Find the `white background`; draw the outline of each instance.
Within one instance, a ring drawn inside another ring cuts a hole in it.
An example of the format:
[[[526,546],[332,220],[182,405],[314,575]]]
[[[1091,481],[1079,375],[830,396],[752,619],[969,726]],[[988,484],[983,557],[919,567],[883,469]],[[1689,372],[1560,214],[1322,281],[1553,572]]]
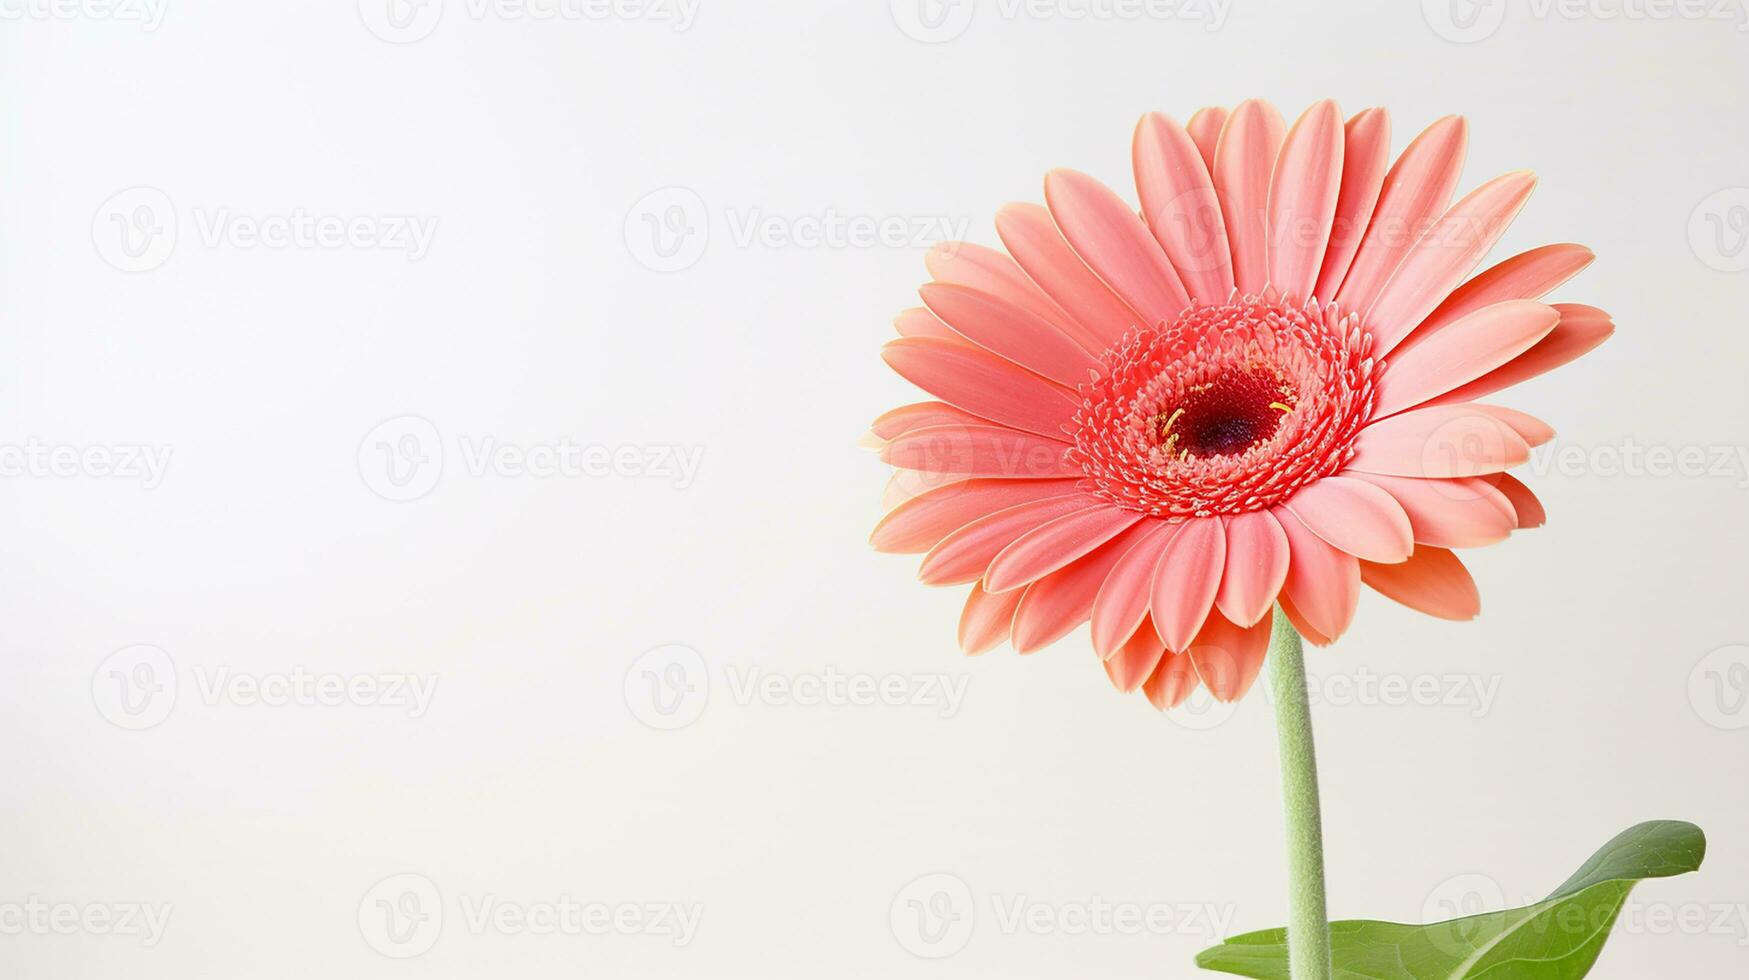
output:
[[[962,0],[932,32],[908,0],[889,4],[702,0],[686,23],[654,2],[574,18],[446,0],[396,28],[379,0],[275,3],[170,0],[162,9],[4,0],[0,32],[0,540],[0,974],[10,977],[1181,977],[1217,935],[1280,924],[1285,900],[1274,739],[1262,686],[1232,714],[1169,718],[1111,689],[1079,633],[1044,654],[963,659],[954,646],[960,592],[916,585],[913,560],[867,550],[885,473],[854,440],[878,412],[915,397],[877,358],[942,226],[993,244],[992,211],[1039,196],[1045,169],[1072,165],[1128,190],[1128,140],[1137,115],[1268,96],[1291,116],[1319,97],[1392,109],[1396,147],[1442,113],[1468,114],[1473,133],[1464,186],[1525,166],[1543,181],[1499,253],[1567,239],[1591,245],[1599,261],[1555,297],[1608,308],[1620,331],[1601,351],[1507,399],[1560,430],[1527,478],[1549,505],[1550,525],[1469,557],[1486,607],[1474,624],[1437,623],[1368,594],[1350,636],[1313,656],[1334,915],[1408,920],[1542,895],[1617,831],[1647,817],[1689,818],[1711,834],[1705,870],[1639,888],[1594,977],[1740,977],[1749,958],[1749,707],[1746,587],[1749,309],[1749,36],[1741,9],[1528,5],[1227,3],[1176,9]],[[566,897],[622,910],[666,902],[703,911],[696,934],[512,935],[469,918],[486,901],[525,910]],[[736,686],[754,671],[789,683],[865,674],[926,698],[936,676],[965,687],[958,706],[810,703]],[[698,454],[690,479],[637,460],[539,477],[469,460],[486,441],[528,452],[555,445]],[[298,670],[317,677],[436,681],[424,711],[362,688],[332,704],[268,704],[213,677],[270,684]],[[31,900],[80,910],[169,905],[159,941],[98,926],[19,927]],[[1071,928],[1095,900],[1176,916],[1135,936]],[[936,875],[960,931],[933,945],[919,938],[909,899],[934,900]],[[255,241],[297,216],[358,221],[347,240]],[[101,462],[135,446],[171,455],[158,480]],[[847,221],[897,226],[888,244],[809,236]],[[651,677],[691,679],[675,715],[650,700]],[[1723,466],[1674,473],[1656,455],[1694,447]],[[436,231],[417,255],[390,232],[408,217]],[[1016,903],[1069,917],[1036,929],[1004,920]],[[389,931],[382,898],[429,930]]]

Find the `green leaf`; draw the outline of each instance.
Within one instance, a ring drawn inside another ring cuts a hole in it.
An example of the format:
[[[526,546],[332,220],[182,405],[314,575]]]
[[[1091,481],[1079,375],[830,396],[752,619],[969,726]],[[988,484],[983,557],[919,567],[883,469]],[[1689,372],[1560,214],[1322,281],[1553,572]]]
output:
[[[1331,923],[1335,980],[1576,980],[1590,972],[1631,889],[1639,880],[1683,874],[1698,869],[1705,853],[1705,836],[1697,826],[1682,821],[1652,821],[1634,826],[1608,842],[1545,900],[1523,908],[1486,913],[1428,925],[1413,925],[1360,920]],[[1238,935],[1197,955],[1197,964],[1206,969],[1261,980],[1290,980],[1285,930],[1278,929]]]

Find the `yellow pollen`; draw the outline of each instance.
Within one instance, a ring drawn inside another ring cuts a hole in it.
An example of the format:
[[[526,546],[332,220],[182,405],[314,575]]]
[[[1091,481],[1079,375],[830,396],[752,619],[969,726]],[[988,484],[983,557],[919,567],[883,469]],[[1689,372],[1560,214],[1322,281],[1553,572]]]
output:
[[[1269,407],[1284,413],[1291,413],[1294,409],[1290,406],[1280,402],[1271,402]]]

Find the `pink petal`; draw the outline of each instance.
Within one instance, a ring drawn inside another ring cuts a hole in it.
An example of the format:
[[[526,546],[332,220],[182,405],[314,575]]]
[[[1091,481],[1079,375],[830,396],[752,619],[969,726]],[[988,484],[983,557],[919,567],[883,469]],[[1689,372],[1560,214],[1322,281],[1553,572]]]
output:
[[[1135,691],[1152,674],[1166,652],[1164,647],[1153,629],[1140,628],[1122,644],[1115,654],[1104,662],[1109,677],[1117,689],[1126,693]]]
[[[974,583],[962,613],[958,630],[958,640],[963,651],[968,655],[978,655],[989,651],[1008,638],[1014,613],[1023,595],[1023,591],[991,595]]]
[[[1021,536],[995,556],[986,572],[984,582],[988,591],[1003,592],[1030,584],[1087,555],[1143,519],[1142,514],[1102,503],[1055,520]]]
[[[1298,491],[1283,505],[1310,529],[1328,543],[1359,558],[1386,563],[1402,561],[1412,553],[1414,545],[1412,526],[1404,509],[1388,492],[1374,484],[1349,477],[1328,477]]]
[[[880,458],[891,466],[937,474],[1008,479],[1074,478],[1084,475],[1081,467],[1067,460],[1068,444],[1012,429],[988,424],[969,425],[952,423],[910,430],[898,436],[881,449]]]
[[[1266,656],[1272,627],[1271,620],[1265,619],[1249,627],[1239,627],[1217,614],[1211,616],[1190,645],[1187,652],[1201,681],[1216,699],[1225,702],[1235,701],[1246,693],[1258,677]]]
[[[1168,648],[1178,652],[1187,647],[1208,618],[1220,583],[1226,556],[1225,530],[1219,517],[1189,519],[1162,550],[1153,577],[1150,602],[1150,613],[1156,630]]]
[[[969,480],[945,485],[914,497],[897,506],[877,524],[870,536],[870,543],[879,551],[890,553],[922,553],[931,549],[952,532],[975,521],[1017,505],[1050,498],[1079,499],[1083,505],[1093,499],[1076,491],[1077,480],[1022,481],[1018,480]]]
[[[1524,353],[1554,329],[1561,315],[1553,308],[1531,300],[1510,300],[1484,307],[1398,348],[1388,360],[1378,388],[1372,417],[1379,418],[1408,409],[1486,374]]]
[[[1546,522],[1546,511],[1541,502],[1529,487],[1512,475],[1501,473],[1486,478],[1509,500],[1515,512],[1518,528],[1527,529],[1543,526]]]
[[[1210,174],[1222,204],[1224,224],[1232,251],[1234,284],[1241,293],[1260,293],[1268,283],[1268,194],[1275,160],[1284,136],[1284,126],[1279,113],[1270,103],[1255,99],[1242,102],[1224,122]]]
[[[989,425],[989,421],[940,402],[928,401],[903,406],[889,411],[878,417],[871,425],[871,433],[883,440],[890,440],[910,430],[943,425]]]
[[[966,286],[937,282],[921,286],[919,292],[927,307],[954,330],[977,345],[1031,371],[1071,388],[1088,380],[1089,373],[1099,368],[1099,361],[1079,343],[1048,320],[995,295]]]
[[[1476,547],[1503,541],[1516,526],[1515,512],[1505,496],[1481,477],[1453,480],[1408,478],[1356,473],[1354,477],[1379,486],[1400,503],[1410,519],[1415,543],[1443,547]]]
[[[1089,350],[1105,350],[1143,318],[1126,304],[1077,256],[1058,230],[1049,212],[1035,204],[1011,204],[998,211],[995,220],[997,231],[1008,250],[1032,280],[1071,316]]]
[[[1358,559],[1327,544],[1284,507],[1275,507],[1271,511],[1281,524],[1290,541],[1290,567],[1280,600],[1284,612],[1292,608],[1291,617],[1302,617],[1305,625],[1298,628],[1308,639],[1317,636],[1326,644],[1339,637],[1348,627],[1357,606],[1360,584]]]
[[[1467,124],[1461,116],[1446,116],[1416,137],[1387,173],[1368,231],[1335,298],[1343,310],[1354,312],[1368,309],[1427,224],[1444,210],[1457,183],[1467,144]]]
[[[1326,304],[1334,298],[1358,251],[1377,203],[1389,162],[1390,122],[1388,113],[1381,107],[1360,112],[1346,123],[1344,137],[1343,170],[1339,195],[1326,254],[1319,276],[1316,294]]]
[[[1193,299],[1206,304],[1224,302],[1233,291],[1230,249],[1222,220],[1219,201],[1202,155],[1184,128],[1169,117],[1156,112],[1143,116],[1134,135],[1132,161],[1144,219]]]
[[[900,375],[944,402],[995,422],[1052,438],[1060,436],[1080,405],[1078,397],[1063,387],[1016,366],[1001,357],[970,346],[926,338],[900,338],[883,347],[882,358]]]
[[[1473,579],[1456,555],[1446,549],[1421,545],[1408,561],[1384,566],[1362,561],[1360,574],[1367,585],[1403,605],[1442,619],[1462,621],[1475,618],[1480,613],[1480,596]]]
[[[902,311],[894,320],[895,329],[901,337],[924,337],[962,344],[966,343],[965,339],[954,331],[927,309],[919,307]]]
[[[1344,132],[1342,119],[1335,102],[1327,99],[1310,107],[1288,132],[1275,164],[1268,199],[1268,281],[1286,298],[1303,301],[1313,295],[1323,261],[1339,195],[1343,172]]]
[[[1373,333],[1376,353],[1382,356],[1388,353],[1452,292],[1488,252],[1527,201],[1536,184],[1534,173],[1517,171],[1485,183],[1457,203],[1426,232],[1407,253],[1363,318]]]
[[[1509,363],[1434,400],[1433,405],[1471,401],[1538,376],[1574,360],[1598,346],[1614,333],[1614,326],[1607,313],[1594,307],[1577,304],[1554,304],[1561,320],[1556,327],[1536,345]]]
[[[1226,518],[1226,562],[1216,603],[1222,614],[1239,625],[1249,626],[1268,615],[1285,580],[1290,562],[1290,552],[1288,540],[1278,521],[1266,511],[1256,511]]]
[[[1061,233],[1085,263],[1131,307],[1143,315],[1149,326],[1173,322],[1189,303],[1188,295],[1166,256],[1136,213],[1108,188],[1092,178],[1070,169],[1052,170],[1045,179],[1046,203]]]
[[[1158,522],[1144,519],[1084,557],[1042,578],[1029,587],[1016,613],[1012,638],[1015,649],[1024,654],[1040,649],[1058,640],[1089,619],[1096,596],[1114,566],[1135,544],[1154,531]]]
[[[1288,619],[1293,628],[1308,642],[1318,646],[1329,646],[1334,640],[1318,632],[1307,622],[1284,592],[1279,601],[1280,610]],[[1358,574],[1356,574],[1356,589],[1358,589]],[[1348,557],[1352,560],[1352,556],[1343,556]]]
[[[1188,653],[1165,653],[1153,672],[1143,686],[1143,692],[1151,703],[1158,709],[1163,711],[1181,705],[1200,685]]]
[[[1595,258],[1591,250],[1577,244],[1555,244],[1536,248],[1501,261],[1462,284],[1421,323],[1404,344],[1405,348],[1419,338],[1482,308],[1509,300],[1535,300],[1567,281],[1588,265]]]
[[[1215,154],[1220,134],[1229,115],[1225,107],[1204,107],[1193,114],[1186,124],[1186,131],[1197,147],[1207,169],[1213,173]]]
[[[1553,440],[1556,434],[1554,429],[1545,422],[1521,411],[1501,406],[1476,403],[1470,403],[1468,407],[1487,414],[1506,424],[1533,448],[1543,445]]]
[[[1499,472],[1528,461],[1531,447],[1513,429],[1488,413],[1466,404],[1422,407],[1371,423],[1359,433],[1348,469],[1371,473],[1415,477],[1466,477]]]
[[[946,536],[925,556],[920,568],[920,579],[927,585],[948,585],[968,583],[982,578],[992,559],[1006,546],[1024,534],[1054,519],[1086,508],[1094,499],[1084,493],[1065,497],[1055,497],[1019,504],[983,517],[957,529]]]
[[[1148,614],[1154,568],[1163,549],[1183,525],[1157,522],[1144,537],[1140,538],[1114,565],[1098,592],[1091,611],[1092,640],[1095,651],[1107,660],[1140,626]]]
[[[1071,318],[1034,283],[1011,257],[996,249],[965,242],[936,243],[925,255],[925,264],[933,278],[945,283],[967,286],[998,297],[1010,304],[1018,306],[1051,323],[1063,332],[1075,336],[1079,330],[1072,325]],[[1091,349],[1091,353],[1099,353],[1100,349]]]

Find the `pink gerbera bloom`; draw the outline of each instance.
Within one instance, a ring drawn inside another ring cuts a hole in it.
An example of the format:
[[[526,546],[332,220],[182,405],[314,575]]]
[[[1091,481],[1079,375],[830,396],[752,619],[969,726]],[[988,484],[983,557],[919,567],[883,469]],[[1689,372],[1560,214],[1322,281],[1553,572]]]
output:
[[[922,307],[903,312],[883,357],[895,371],[937,399],[895,409],[873,423],[884,459],[900,469],[872,543],[885,552],[925,553],[920,576],[929,585],[972,584],[959,631],[964,649],[978,654],[1008,639],[1022,653],[1042,648],[1089,620],[1093,645],[1118,689],[1142,691],[1160,709],[1181,703],[1201,682],[1223,701],[1239,698],[1260,673],[1276,604],[1305,638],[1327,645],[1350,625],[1361,583],[1431,616],[1467,620],[1480,610],[1476,587],[1452,549],[1490,544],[1544,520],[1537,497],[1507,472],[1554,433],[1532,416],[1477,400],[1570,361],[1601,343],[1614,327],[1596,307],[1537,301],[1592,260],[1584,246],[1557,243],[1516,255],[1464,281],[1528,199],[1535,177],[1522,170],[1486,182],[1450,207],[1468,132],[1461,117],[1439,119],[1390,163],[1388,114],[1373,108],[1343,122],[1333,101],[1316,103],[1287,132],[1275,108],[1256,100],[1197,112],[1186,127],[1157,112],[1140,120],[1132,158],[1140,210],[1085,174],[1060,169],[1045,177],[1046,204],[1004,207],[995,224],[1008,253],[957,242],[931,251]]]

